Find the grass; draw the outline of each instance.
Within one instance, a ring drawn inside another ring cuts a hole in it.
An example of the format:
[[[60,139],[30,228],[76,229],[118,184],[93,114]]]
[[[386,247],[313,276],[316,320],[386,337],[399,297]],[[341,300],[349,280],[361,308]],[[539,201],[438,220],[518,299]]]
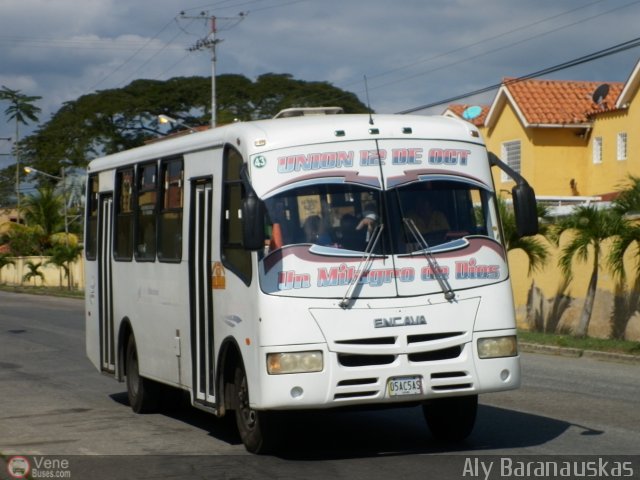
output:
[[[518,331],[519,342],[531,343],[554,346],[573,348],[581,350],[587,350],[609,352],[628,354],[640,356],[640,342],[624,340],[594,338],[590,337],[580,338],[568,335],[546,333],[525,331]]]
[[[68,290],[67,288],[39,286],[30,286],[26,285],[20,286],[8,285],[0,284],[0,291],[3,291],[15,293],[23,293],[39,295],[57,296],[61,297],[80,298],[84,298],[84,290]]]

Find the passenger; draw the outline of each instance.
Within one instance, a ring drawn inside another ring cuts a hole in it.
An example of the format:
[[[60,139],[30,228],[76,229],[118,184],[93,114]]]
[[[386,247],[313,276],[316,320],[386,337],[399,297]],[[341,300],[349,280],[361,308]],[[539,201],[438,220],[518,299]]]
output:
[[[366,245],[365,240],[365,233],[364,229],[358,230],[358,223],[357,218],[351,214],[344,214],[340,220],[341,244],[344,249],[362,251]]]
[[[330,235],[326,233],[321,217],[318,215],[311,215],[304,221],[303,228],[306,242],[321,245],[328,245],[332,243]]]
[[[373,202],[368,202],[370,203],[365,204],[363,212],[363,217],[356,227],[356,230],[362,230],[366,228],[366,242],[370,239],[372,233],[378,223],[379,219],[376,206]]]
[[[450,228],[449,223],[445,215],[441,211],[435,210],[429,199],[421,199],[423,200],[416,203],[415,209],[408,214],[407,217],[414,222],[419,232],[423,234],[437,232],[441,232],[448,231]]]

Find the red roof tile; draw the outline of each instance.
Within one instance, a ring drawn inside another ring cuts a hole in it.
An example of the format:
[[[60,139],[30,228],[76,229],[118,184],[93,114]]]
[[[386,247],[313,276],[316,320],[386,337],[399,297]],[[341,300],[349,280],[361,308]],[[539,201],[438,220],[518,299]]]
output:
[[[603,82],[571,81],[545,80],[532,80],[514,81],[514,79],[506,78],[503,83],[518,108],[529,124],[576,124],[587,123],[592,115],[600,112],[615,110],[616,101],[624,86],[623,82],[609,82],[609,93],[600,105],[595,104],[592,98],[594,90]]]

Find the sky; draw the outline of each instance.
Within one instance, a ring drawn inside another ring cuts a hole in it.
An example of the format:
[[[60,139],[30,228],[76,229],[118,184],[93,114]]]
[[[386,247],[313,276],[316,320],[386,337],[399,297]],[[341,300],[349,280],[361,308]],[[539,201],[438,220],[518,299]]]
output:
[[[365,75],[367,80],[370,106],[378,113],[395,113],[440,101],[500,82],[502,78],[520,76],[640,37],[637,27],[640,19],[640,0],[220,0],[209,3],[205,0],[2,0],[0,7],[0,85],[39,97],[40,123],[44,123],[66,102],[99,90],[122,87],[139,78],[162,80],[179,76],[212,75],[211,50],[189,51],[200,40],[207,38],[210,28],[209,17],[217,17],[216,74],[241,74],[253,79],[264,73],[286,73],[305,81],[324,81],[354,93],[366,104]],[[640,56],[640,47],[550,75],[545,78],[610,82],[627,80]],[[11,144],[2,137],[15,137],[15,125],[6,122],[4,103],[0,105],[0,164],[7,162]],[[458,101],[470,105],[491,103],[496,91]],[[446,104],[417,113],[438,114],[445,110]],[[33,130],[36,124],[21,128],[21,137]]]

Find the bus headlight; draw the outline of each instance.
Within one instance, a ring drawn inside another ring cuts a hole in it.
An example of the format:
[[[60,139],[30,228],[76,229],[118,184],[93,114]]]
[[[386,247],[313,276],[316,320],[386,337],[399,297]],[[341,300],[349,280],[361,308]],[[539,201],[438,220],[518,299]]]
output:
[[[478,356],[482,359],[517,356],[517,338],[514,334],[513,336],[493,337],[482,338],[478,339],[477,344]]]
[[[323,370],[323,356],[321,351],[307,351],[305,352],[273,353],[267,354],[267,369],[269,374],[273,375],[282,374],[299,373],[318,372]]]

